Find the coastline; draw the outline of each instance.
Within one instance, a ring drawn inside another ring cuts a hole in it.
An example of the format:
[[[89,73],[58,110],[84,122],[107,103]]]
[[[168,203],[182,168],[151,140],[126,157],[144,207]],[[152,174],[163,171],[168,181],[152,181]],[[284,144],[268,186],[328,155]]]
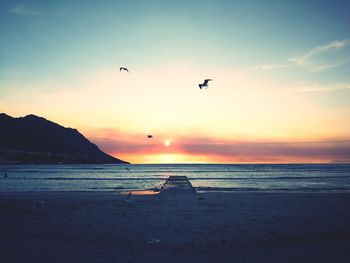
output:
[[[201,199],[196,195],[177,194],[164,198],[160,195],[132,195],[131,200],[127,200],[126,195],[119,192],[0,192],[1,225],[0,230],[1,262],[79,262],[148,262],[153,261],[184,262],[343,262],[349,261],[348,248],[350,241],[350,193],[305,193],[221,192],[200,192]]]

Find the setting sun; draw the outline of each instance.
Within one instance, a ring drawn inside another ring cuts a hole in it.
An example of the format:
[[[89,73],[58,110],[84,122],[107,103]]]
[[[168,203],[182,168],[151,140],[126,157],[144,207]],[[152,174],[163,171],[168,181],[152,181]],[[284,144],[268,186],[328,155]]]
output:
[[[168,147],[170,146],[172,142],[170,141],[172,140],[165,140],[164,143],[165,146]]]

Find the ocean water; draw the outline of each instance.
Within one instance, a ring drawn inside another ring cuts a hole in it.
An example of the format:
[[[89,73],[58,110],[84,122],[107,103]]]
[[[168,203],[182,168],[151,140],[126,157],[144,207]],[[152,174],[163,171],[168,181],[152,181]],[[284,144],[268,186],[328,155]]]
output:
[[[146,189],[153,189],[161,186],[168,177],[172,175],[187,176],[195,188],[200,191],[321,191],[350,192],[350,164],[285,164],[281,165],[255,164],[165,164],[157,165],[152,165],[0,165],[0,191],[120,191]]]

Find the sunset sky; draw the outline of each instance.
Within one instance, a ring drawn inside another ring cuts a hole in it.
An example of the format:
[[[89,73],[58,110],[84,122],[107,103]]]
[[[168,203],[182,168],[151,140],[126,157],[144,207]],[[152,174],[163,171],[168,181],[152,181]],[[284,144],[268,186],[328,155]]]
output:
[[[16,117],[32,114],[41,116],[67,127],[75,127],[104,151],[119,158],[135,163],[305,163],[350,162],[350,1],[120,1],[0,1],[0,111]],[[213,79],[208,89],[200,90],[197,85],[207,78]],[[130,73],[118,71],[121,66],[129,68]],[[147,134],[152,134],[154,139],[148,139]]]

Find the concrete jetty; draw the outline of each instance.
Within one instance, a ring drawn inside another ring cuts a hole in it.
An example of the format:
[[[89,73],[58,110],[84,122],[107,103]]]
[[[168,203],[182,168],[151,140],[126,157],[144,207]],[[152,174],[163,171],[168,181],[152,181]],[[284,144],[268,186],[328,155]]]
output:
[[[175,193],[179,193],[183,194],[184,193],[196,193],[196,191],[186,176],[170,176],[161,188],[160,193],[162,194]]]

